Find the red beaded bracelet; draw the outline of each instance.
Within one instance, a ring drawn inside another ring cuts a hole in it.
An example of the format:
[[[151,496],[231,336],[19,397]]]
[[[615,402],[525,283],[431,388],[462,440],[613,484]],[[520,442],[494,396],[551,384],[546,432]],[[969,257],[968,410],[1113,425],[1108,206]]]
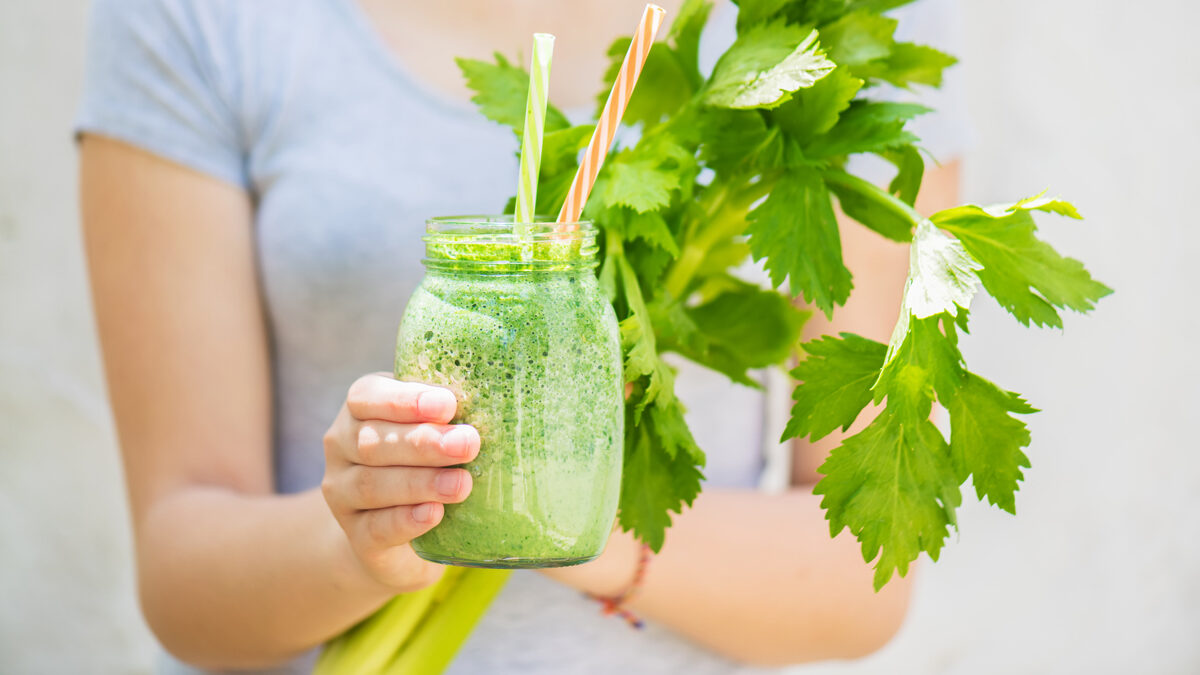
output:
[[[601,610],[604,615],[617,615],[624,619],[633,627],[639,629],[644,628],[644,622],[629,610],[622,606],[632,599],[641,588],[651,553],[650,547],[645,544],[641,544],[638,563],[634,577],[629,585],[621,592],[612,596],[600,596],[586,592],[586,596],[602,604]]]

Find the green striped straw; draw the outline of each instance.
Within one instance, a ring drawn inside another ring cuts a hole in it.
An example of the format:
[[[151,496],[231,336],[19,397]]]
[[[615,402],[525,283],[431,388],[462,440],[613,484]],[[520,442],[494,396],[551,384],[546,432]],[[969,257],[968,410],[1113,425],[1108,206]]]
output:
[[[530,68],[530,79],[520,160],[520,173],[515,212],[515,231],[519,234],[527,234],[535,217],[537,184],[539,176],[546,109],[547,108],[550,65],[555,37],[551,34],[535,33]]]

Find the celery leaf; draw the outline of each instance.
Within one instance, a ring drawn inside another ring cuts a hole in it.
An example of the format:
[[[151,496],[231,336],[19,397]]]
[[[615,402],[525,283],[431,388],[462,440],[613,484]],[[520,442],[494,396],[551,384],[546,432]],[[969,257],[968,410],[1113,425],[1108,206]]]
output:
[[[807,356],[790,374],[799,383],[794,394],[795,404],[782,439],[808,436],[813,442],[840,428],[846,431],[873,397],[871,387],[878,377],[886,351],[886,345],[849,333],[841,333],[839,337],[828,336],[805,343],[803,347]]]
[[[1023,475],[1021,469],[1030,467],[1029,459],[1020,449],[1029,445],[1031,437],[1025,424],[1009,413],[1027,414],[1038,412],[1017,394],[1003,390],[978,375],[967,372],[961,386],[949,397],[946,406],[950,414],[951,435],[950,444],[952,460],[960,482],[971,476],[977,495],[1004,510],[1015,514],[1015,492]]]
[[[790,170],[781,177],[764,203],[749,213],[747,233],[755,261],[765,259],[772,283],[777,286],[790,279],[792,293],[802,296],[829,315],[835,305],[844,303],[852,288],[851,274],[843,263],[840,235],[827,188],[819,172],[811,169],[800,168]]]
[[[863,431],[851,437],[833,451],[818,471],[826,475],[813,489],[814,494],[823,495],[821,506],[826,509],[832,536],[847,528],[860,542],[864,561],[876,560],[874,586],[880,589],[895,572],[905,575],[911,562],[923,551],[936,560],[954,522],[954,511],[962,500],[950,466],[949,449],[938,429],[929,420],[903,417],[889,407]]]
[[[793,92],[812,85],[834,69],[834,63],[826,58],[817,41],[817,32],[781,22],[775,22],[754,28],[738,39],[716,64],[704,101],[711,106],[737,109],[774,107],[789,99]]]
[[[1058,309],[1068,308],[1080,312],[1090,311],[1097,300],[1111,293],[1111,289],[1092,278],[1081,262],[1061,255],[1052,247],[1037,237],[1033,211],[1043,211],[1078,218],[1078,214],[1071,205],[1061,201],[1032,198],[1009,206],[983,207],[969,205],[945,210],[931,216],[932,223],[956,236],[972,257],[984,265],[978,275],[987,291],[1021,323],[1027,325],[1063,327]]]
[[[456,62],[465,77],[468,87],[476,92],[472,100],[486,117],[501,124],[511,127],[519,133],[523,130],[529,83],[529,74],[525,69],[509,61],[497,51],[494,55],[494,63],[474,59],[458,58]],[[565,116],[554,106],[548,104],[545,119],[546,132],[567,128],[570,124]]]

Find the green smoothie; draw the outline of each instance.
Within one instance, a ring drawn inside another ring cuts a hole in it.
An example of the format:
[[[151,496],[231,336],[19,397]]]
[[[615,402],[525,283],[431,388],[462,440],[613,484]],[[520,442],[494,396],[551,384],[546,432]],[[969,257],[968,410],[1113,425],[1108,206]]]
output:
[[[413,542],[414,551],[426,559],[452,564],[496,567],[541,567],[582,563],[600,554],[613,526],[619,495],[623,440],[623,386],[619,337],[612,307],[600,291],[595,276],[595,232],[589,227],[562,236],[545,229],[518,238],[509,224],[432,220],[427,240],[426,276],[407,306],[398,339],[394,374],[400,379],[448,387],[460,401],[456,421],[475,425],[482,439],[479,456],[465,467],[473,474],[474,488],[464,503],[447,505],[443,522]]]

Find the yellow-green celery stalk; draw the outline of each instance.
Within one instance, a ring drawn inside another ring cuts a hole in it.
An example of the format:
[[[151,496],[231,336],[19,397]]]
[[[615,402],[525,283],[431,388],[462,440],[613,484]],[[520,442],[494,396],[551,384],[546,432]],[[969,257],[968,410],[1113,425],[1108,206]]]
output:
[[[507,579],[510,571],[449,567],[437,583],[419,591],[395,597],[379,610],[328,644],[314,667],[314,675],[382,675],[394,673],[409,675],[438,675],[444,671]]]

